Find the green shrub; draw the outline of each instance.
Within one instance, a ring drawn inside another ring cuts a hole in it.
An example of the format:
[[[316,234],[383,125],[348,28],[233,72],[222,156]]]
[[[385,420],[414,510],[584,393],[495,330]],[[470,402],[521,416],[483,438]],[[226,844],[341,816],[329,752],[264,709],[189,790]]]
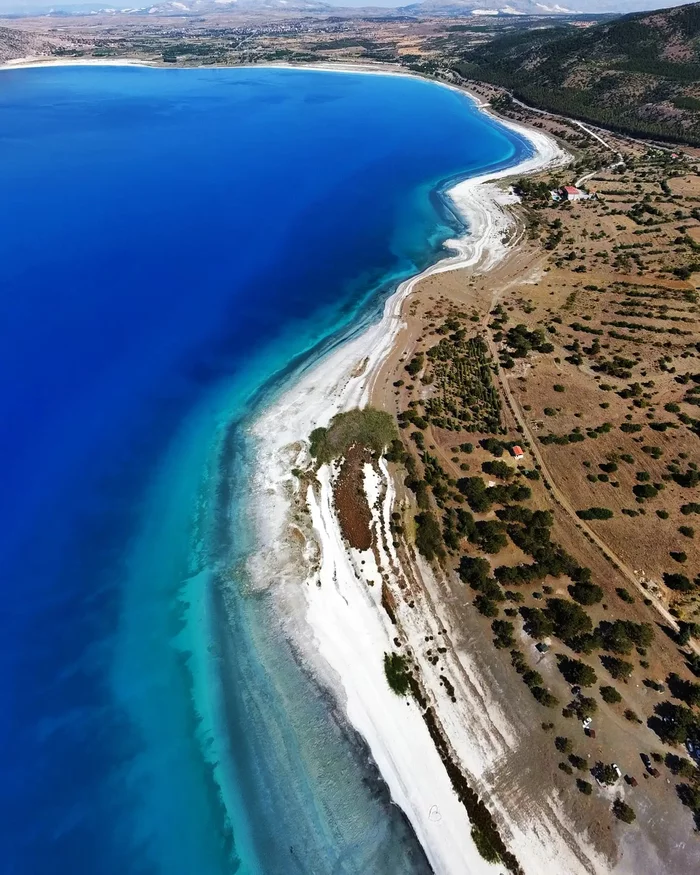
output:
[[[697,587],[687,576],[680,573],[669,573],[667,572],[663,574],[663,581],[666,586],[674,591],[686,593],[692,592]]]
[[[384,666],[386,678],[391,689],[398,695],[404,696],[409,690],[411,677],[407,658],[397,653],[384,653]]]
[[[597,762],[591,773],[602,783],[609,786],[614,785],[618,780],[618,774],[613,765],[611,764],[605,764],[601,762]]]
[[[616,620],[612,621],[601,621],[596,630],[596,636],[600,645],[606,649],[618,654],[627,654],[635,647],[645,647],[649,646],[654,637],[653,628],[650,624],[646,623],[639,624],[628,620]]]
[[[618,691],[612,686],[600,686],[600,692],[602,700],[609,704],[616,704],[622,701],[622,697]]]
[[[592,605],[602,601],[603,596],[603,592],[602,588],[595,584],[583,582],[570,585],[568,588],[569,593],[574,600],[580,604],[585,605]]]
[[[524,621],[524,631],[534,639],[539,640],[547,637],[553,633],[554,625],[541,609],[537,608],[524,607],[519,610]]]
[[[613,511],[607,508],[597,507],[591,507],[587,509],[576,510],[576,513],[579,518],[583,520],[607,520],[613,517]]]
[[[405,370],[412,376],[415,376],[423,369],[425,357],[423,353],[418,353],[413,356],[409,363],[405,366]]]
[[[591,686],[596,683],[597,677],[593,668],[582,661],[568,657],[564,655],[559,655],[557,659],[558,667],[561,673],[568,683],[583,686]]]
[[[589,633],[592,629],[592,622],[584,610],[578,605],[565,599],[555,598],[549,598],[547,602],[545,613],[552,622],[554,627],[554,635],[565,641]]]
[[[511,622],[497,619],[492,622],[491,628],[494,635],[494,645],[499,649],[503,649],[507,647],[511,647],[515,644],[514,631],[514,626]]]
[[[515,470],[512,466],[505,462],[500,460],[488,460],[483,462],[481,467],[483,472],[504,480],[511,480],[515,475]]]
[[[600,657],[602,664],[614,679],[625,681],[630,677],[634,668],[633,664],[619,658],[605,655]]]
[[[491,576],[491,570],[488,561],[481,557],[473,557],[465,556],[461,558],[458,573],[462,581],[468,584],[474,589],[481,589],[483,585],[488,582],[496,583]]]
[[[561,753],[566,754],[570,754],[573,749],[573,744],[569,738],[561,736],[557,736],[554,743],[557,750]]]
[[[557,698],[546,689],[540,686],[532,686],[530,689],[533,696],[540,704],[546,707],[555,707],[558,703]]]
[[[636,815],[632,807],[625,803],[622,799],[618,798],[613,804],[613,812],[618,819],[626,823],[631,824],[636,819]]]
[[[389,461],[399,464],[405,464],[409,456],[401,440],[397,438],[392,440],[388,449],[385,454],[385,458]]]
[[[593,716],[598,711],[598,706],[596,700],[590,697],[579,696],[570,704],[569,708],[580,720],[584,720],[589,717]]]
[[[488,618],[492,618],[497,617],[499,613],[499,609],[497,605],[493,600],[482,594],[479,594],[474,601],[474,605],[482,615]]]
[[[696,780],[691,784],[683,783],[678,785],[677,790],[677,794],[682,804],[690,808],[696,815],[700,814],[700,785],[699,787]]]
[[[667,683],[672,696],[681,700],[690,707],[695,707],[700,706],[700,684],[681,678],[677,673],[673,672],[667,676]]]
[[[471,831],[471,837],[479,853],[483,859],[490,863],[498,863],[501,859],[501,855],[491,842],[483,830],[473,827]]]
[[[493,554],[497,553],[508,544],[504,526],[500,521],[494,520],[487,520],[485,521],[476,521],[474,530],[470,537],[470,541],[478,545],[486,553]]]
[[[415,519],[416,523],[416,546],[422,555],[429,560],[444,558],[445,554],[441,528],[432,511],[425,511],[416,515]]]

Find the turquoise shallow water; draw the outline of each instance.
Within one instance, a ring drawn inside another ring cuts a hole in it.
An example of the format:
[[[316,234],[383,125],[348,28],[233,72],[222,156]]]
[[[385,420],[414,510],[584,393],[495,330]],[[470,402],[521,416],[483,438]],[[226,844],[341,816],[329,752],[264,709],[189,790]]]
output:
[[[447,179],[517,162],[528,148],[454,92],[414,79],[285,70],[166,70],[103,68],[55,68],[6,72],[0,78],[0,164],[5,210],[0,244],[2,437],[5,465],[0,504],[0,555],[3,565],[0,768],[3,774],[0,868],[9,873],[305,873],[424,873],[428,867],[403,816],[389,801],[366,749],[290,652],[266,594],[248,594],[242,569],[251,541],[246,503],[251,459],[245,427],[297,368],[373,317],[396,283],[432,262],[458,225],[438,194]]]

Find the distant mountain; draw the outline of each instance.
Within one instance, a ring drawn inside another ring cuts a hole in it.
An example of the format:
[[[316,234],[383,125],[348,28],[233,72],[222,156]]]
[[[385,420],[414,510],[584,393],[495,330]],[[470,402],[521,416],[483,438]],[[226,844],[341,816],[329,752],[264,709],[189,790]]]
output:
[[[11,12],[28,15],[43,14],[63,15],[106,13],[116,14],[185,15],[204,15],[225,11],[254,15],[307,15],[328,14],[352,17],[375,14],[423,17],[453,17],[501,15],[522,15],[537,16],[610,13],[619,14],[641,10],[655,9],[662,5],[669,5],[661,0],[424,0],[400,6],[400,0],[382,0],[377,7],[370,1],[364,6],[360,0],[331,0],[327,2],[320,0],[156,0],[152,3],[111,4],[100,0],[3,0],[2,5]]]
[[[401,7],[396,11],[406,14],[418,16],[460,17],[471,15],[479,16],[488,15],[547,15],[567,13],[572,13],[579,4],[572,2],[571,6],[565,2],[558,3],[553,0],[543,0],[539,3],[534,0],[422,0],[424,1]]]
[[[555,26],[518,31],[472,49],[467,47],[455,68],[465,76],[505,86],[521,99],[544,108],[596,122],[613,129],[700,144],[700,2],[655,12],[631,15],[588,27]]]
[[[556,14],[624,14],[633,12],[654,10],[664,7],[683,5],[688,0],[681,0],[670,4],[661,0],[538,0],[482,0],[425,0],[401,7],[401,11],[416,15],[459,16],[489,12],[507,14],[549,15]]]
[[[262,15],[275,15],[282,13],[289,16],[318,13],[323,14],[338,13],[336,8],[320,0],[156,0],[150,4],[144,2],[111,4],[102,0],[91,2],[83,0],[47,0],[46,3],[32,4],[23,8],[27,14],[78,15],[102,13],[107,14],[144,14],[159,16],[182,15],[195,15],[199,16],[226,11],[233,11]]]

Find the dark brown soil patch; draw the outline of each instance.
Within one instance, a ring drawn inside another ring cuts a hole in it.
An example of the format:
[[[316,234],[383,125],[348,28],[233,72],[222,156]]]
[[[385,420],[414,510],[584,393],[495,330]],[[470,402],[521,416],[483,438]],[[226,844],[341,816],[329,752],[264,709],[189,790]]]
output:
[[[373,542],[371,527],[371,513],[364,488],[363,465],[371,459],[369,453],[365,448],[354,446],[347,453],[334,488],[334,496],[337,513],[342,532],[351,547],[360,550],[371,549]]]

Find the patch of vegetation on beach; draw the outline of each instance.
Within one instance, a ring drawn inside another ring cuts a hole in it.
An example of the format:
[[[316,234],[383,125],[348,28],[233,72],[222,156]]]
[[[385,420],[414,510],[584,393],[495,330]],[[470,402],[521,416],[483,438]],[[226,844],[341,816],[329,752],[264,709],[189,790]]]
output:
[[[499,862],[514,875],[522,875],[522,870],[515,856],[507,850],[492,814],[478,795],[469,785],[466,778],[458,764],[454,762],[446,739],[432,709],[428,707],[423,714],[423,718],[445,767],[458,798],[464,806],[472,825],[471,836],[482,857],[490,862]]]
[[[387,681],[393,692],[400,696],[405,696],[409,691],[411,687],[411,677],[408,659],[403,655],[396,653],[384,653],[384,668]]]
[[[313,430],[310,435],[310,452],[318,466],[344,456],[351,446],[356,445],[364,447],[379,455],[399,436],[393,417],[388,413],[368,407],[363,409],[357,409],[337,414],[331,421],[327,429],[322,427]]]

